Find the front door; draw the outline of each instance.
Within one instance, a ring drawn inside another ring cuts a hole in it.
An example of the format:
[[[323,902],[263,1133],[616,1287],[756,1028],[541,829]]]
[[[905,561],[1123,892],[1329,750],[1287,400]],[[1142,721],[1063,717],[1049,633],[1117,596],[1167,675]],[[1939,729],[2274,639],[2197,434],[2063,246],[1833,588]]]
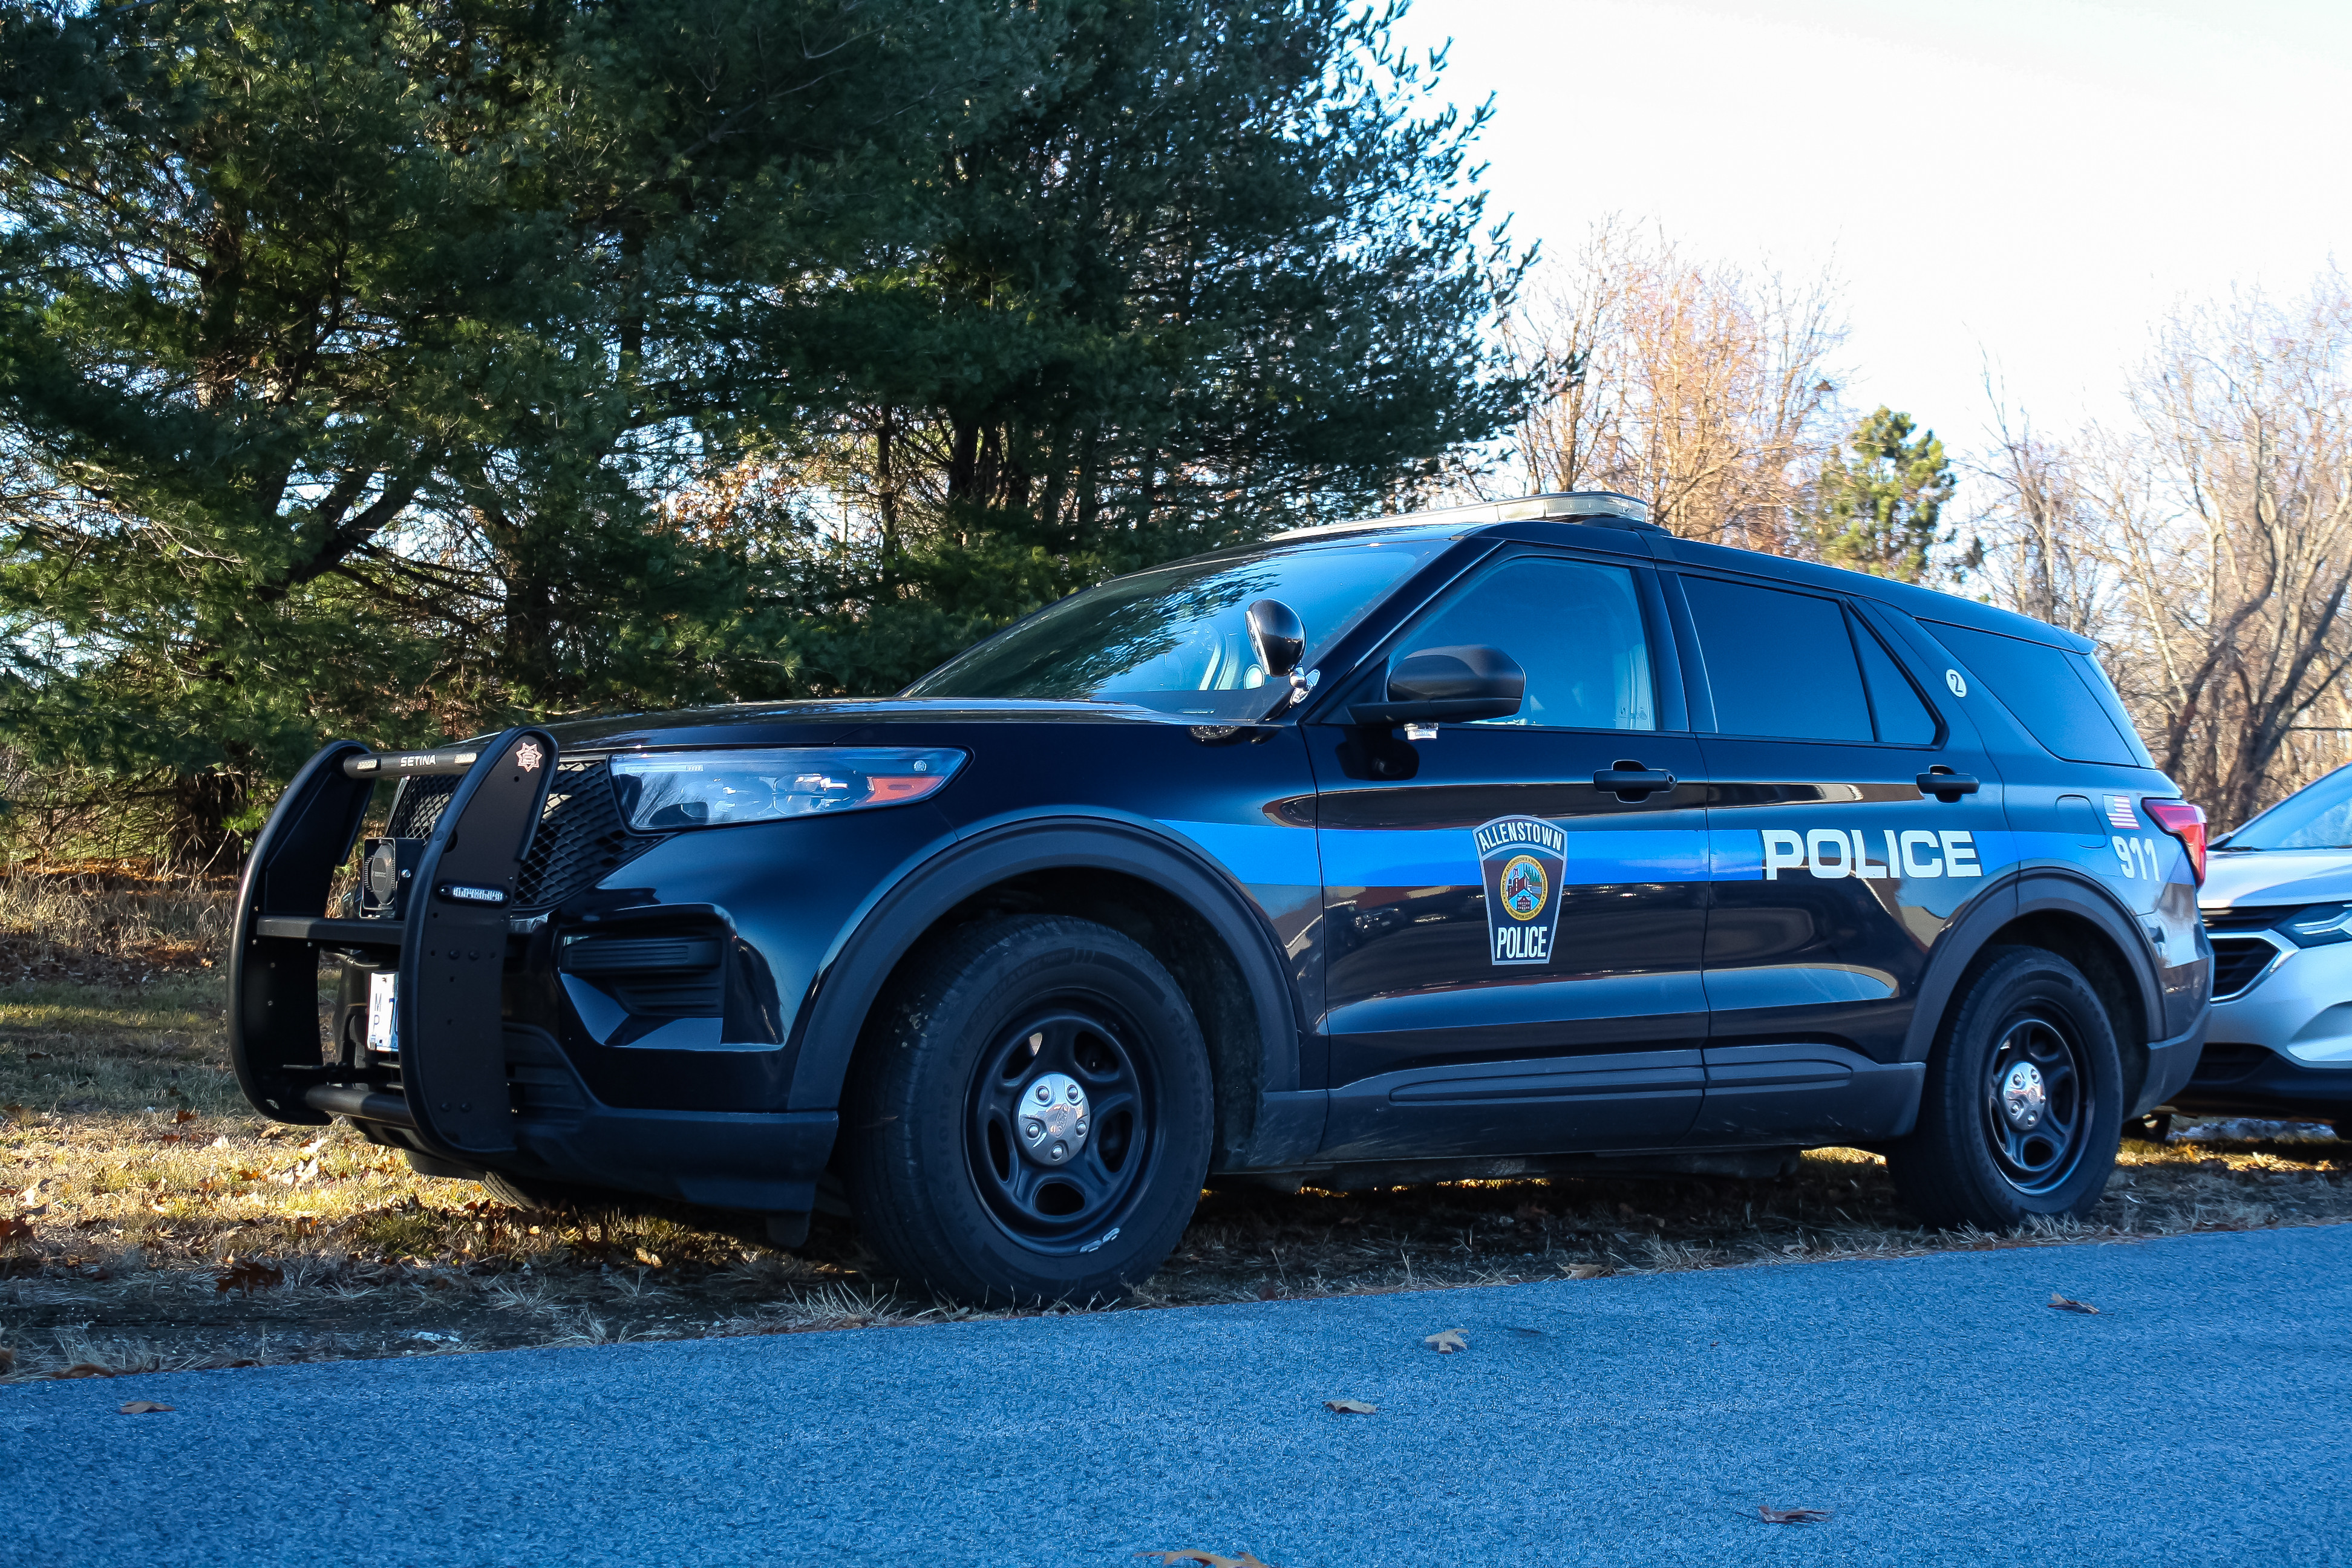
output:
[[[1657,662],[1664,604],[1647,567],[1529,550],[1489,563],[1390,641],[1358,700],[1377,696],[1390,664],[1421,648],[1477,644],[1501,648],[1528,672],[1522,709],[1507,719],[1442,725],[1434,738],[1416,741],[1335,722],[1306,726],[1317,777],[1327,937],[1326,1015],[1332,1088],[1326,1158],[1353,1160],[1653,1147],[1676,1142],[1698,1110],[1705,1007],[1699,974],[1706,897],[1701,752],[1689,732],[1661,731]]]
[[[1820,1142],[1884,1134],[1916,1099],[1918,1066],[1899,1059],[1932,944],[1964,905],[1990,885],[2006,842],[2000,781],[1965,718],[1938,710],[1861,614],[1834,596],[1686,573],[1680,577],[1705,673],[1693,680],[1695,724],[1714,729],[1701,737],[1714,790],[1707,816],[1714,902],[1706,942],[1708,1094],[1694,1136],[1713,1142]]]

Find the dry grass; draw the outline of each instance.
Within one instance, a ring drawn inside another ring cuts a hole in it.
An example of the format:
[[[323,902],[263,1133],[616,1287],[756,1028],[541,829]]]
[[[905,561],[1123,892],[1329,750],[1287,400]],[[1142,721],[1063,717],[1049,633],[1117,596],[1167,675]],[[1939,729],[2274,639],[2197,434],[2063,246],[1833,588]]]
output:
[[[0,867],[0,981],[59,980],[123,985],[218,965],[234,913],[235,882],[229,878],[173,875],[135,861],[110,860]]]
[[[247,1108],[225,1063],[221,977],[202,966],[208,906],[164,889],[142,908],[59,913],[58,931],[112,930],[102,955],[182,952],[175,967],[113,968],[114,984],[38,978],[0,987],[0,1377],[94,1375],[169,1368],[813,1330],[996,1315],[905,1298],[876,1279],[847,1226],[821,1215],[809,1246],[789,1255],[749,1239],[724,1216],[656,1205],[633,1213],[534,1213],[501,1206],[472,1184],[425,1179],[349,1128],[292,1129],[264,1121]],[[2132,1142],[2092,1219],[2004,1237],[1923,1233],[1896,1205],[1883,1161],[1857,1150],[1817,1150],[1779,1182],[1686,1178],[1457,1184],[1355,1194],[1209,1193],[1175,1257],[1135,1298],[1139,1306],[1273,1299],[2154,1236],[2352,1218],[2351,1149],[2314,1129],[2215,1125],[2161,1147]],[[62,906],[0,878],[0,913]]]

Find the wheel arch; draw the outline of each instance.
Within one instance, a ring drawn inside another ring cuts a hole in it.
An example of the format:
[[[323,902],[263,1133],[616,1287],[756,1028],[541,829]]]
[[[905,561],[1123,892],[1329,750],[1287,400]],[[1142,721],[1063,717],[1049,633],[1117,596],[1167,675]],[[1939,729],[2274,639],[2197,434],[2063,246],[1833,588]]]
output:
[[[961,841],[910,869],[871,901],[824,969],[794,1029],[798,1053],[789,1103],[793,1110],[837,1108],[853,1058],[896,976],[950,930],[1014,913],[1057,913],[1097,921],[1140,942],[1173,973],[1202,1031],[1215,1089],[1214,1170],[1244,1168],[1285,1157],[1293,1143],[1320,1136],[1320,1115],[1299,1126],[1300,1011],[1273,931],[1252,900],[1211,860],[1166,834],[1135,821],[1064,816],[1004,825]]]
[[[2148,1047],[2162,1015],[2159,985],[2134,919],[2105,889],[2080,875],[2039,869],[2021,875],[2007,890],[2011,896],[1983,900],[1946,936],[1922,984],[1903,1052],[1905,1061],[1927,1061],[1958,997],[1963,983],[1989,950],[2006,945],[2032,945],[2064,957],[2084,974],[2107,1008],[2125,1070],[2125,1105],[2136,1103],[2148,1067]]]

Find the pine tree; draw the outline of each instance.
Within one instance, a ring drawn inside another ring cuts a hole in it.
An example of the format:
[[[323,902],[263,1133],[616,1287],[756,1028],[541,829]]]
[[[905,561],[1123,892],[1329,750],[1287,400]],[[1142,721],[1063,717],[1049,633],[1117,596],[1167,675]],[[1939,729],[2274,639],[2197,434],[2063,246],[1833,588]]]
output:
[[[1818,479],[1812,532],[1821,558],[1832,563],[1912,583],[1921,582],[1928,569],[1930,550],[1940,541],[1937,530],[1941,509],[1950,499],[1958,483],[1941,443],[1930,430],[1917,432],[1910,416],[1882,405],[1864,419],[1845,443],[1845,454],[1831,453]]]

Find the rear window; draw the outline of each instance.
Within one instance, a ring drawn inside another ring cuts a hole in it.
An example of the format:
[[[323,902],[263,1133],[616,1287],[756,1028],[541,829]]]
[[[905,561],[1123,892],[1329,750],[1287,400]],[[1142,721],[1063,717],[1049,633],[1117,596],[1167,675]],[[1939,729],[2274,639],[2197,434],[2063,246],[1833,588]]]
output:
[[[2141,766],[2153,765],[2099,669],[2084,656],[2049,645],[1943,623],[1926,623],[1929,630],[1963,662],[1969,676],[1988,688],[2048,752],[2076,762]]]
[[[1834,600],[1685,574],[1682,581],[1704,656],[1721,733],[1829,741],[1870,742],[1874,738],[1871,712],[1852,637],[1841,605]]]

